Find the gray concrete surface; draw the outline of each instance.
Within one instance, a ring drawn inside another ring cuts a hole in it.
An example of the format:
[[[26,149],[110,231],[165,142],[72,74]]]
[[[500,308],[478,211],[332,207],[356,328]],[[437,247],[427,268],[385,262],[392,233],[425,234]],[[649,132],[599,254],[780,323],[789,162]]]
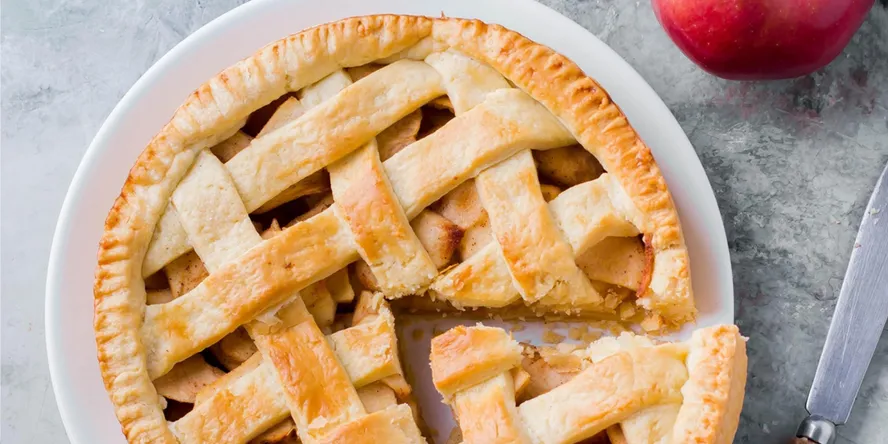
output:
[[[743,83],[720,80],[701,72],[674,47],[657,24],[648,1],[543,0],[600,37],[631,63],[663,98],[690,137],[713,184],[726,225],[734,269],[737,321],[749,338],[749,379],[745,406],[735,443],[785,443],[804,414],[804,402],[867,197],[888,157],[888,10],[878,4],[844,53],[824,70],[800,79],[765,83]],[[3,1],[2,4],[2,203],[2,437],[5,443],[66,443],[49,381],[44,344],[43,307],[45,270],[52,232],[65,191],[83,153],[100,124],[128,88],[159,57],[195,29],[238,4],[238,0],[214,1],[105,2],[97,0]],[[851,423],[840,431],[839,443],[888,443],[888,338],[883,338],[856,404]]]

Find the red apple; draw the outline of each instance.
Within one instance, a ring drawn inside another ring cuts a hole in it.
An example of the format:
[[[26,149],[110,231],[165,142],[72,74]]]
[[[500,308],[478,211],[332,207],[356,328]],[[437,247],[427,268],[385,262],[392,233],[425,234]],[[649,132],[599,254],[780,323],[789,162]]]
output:
[[[706,71],[723,78],[741,80],[790,78],[808,74],[824,66],[834,59],[847,44],[864,19],[875,0],[652,0],[655,14],[669,36],[688,57]]]

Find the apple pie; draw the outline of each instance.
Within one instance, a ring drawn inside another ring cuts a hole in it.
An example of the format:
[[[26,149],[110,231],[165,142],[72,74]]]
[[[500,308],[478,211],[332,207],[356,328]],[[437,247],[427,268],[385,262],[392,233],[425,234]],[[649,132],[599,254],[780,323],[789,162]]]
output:
[[[472,20],[381,15],[347,19],[315,27],[274,42],[210,79],[189,96],[139,156],[106,220],[95,278],[95,330],[101,374],[126,438],[131,442],[286,443],[417,443],[428,437],[399,357],[395,320],[403,312],[609,320],[635,326],[639,332],[665,333],[695,320],[688,251],[668,188],[649,150],[602,88],[563,56],[508,29]],[[479,327],[445,334],[437,344],[463,331],[490,336],[490,341],[469,341],[430,358],[439,387],[459,418],[466,442],[574,442],[604,430],[613,442],[667,442],[635,439],[636,424],[668,426],[674,442],[730,442],[743,391],[744,345],[732,326],[703,330],[685,344],[648,345],[640,336],[602,360],[592,357],[594,344],[579,359],[581,369],[559,389],[547,386],[557,375],[523,369],[519,358],[528,352],[502,332]],[[503,429],[480,419],[487,413],[501,415]],[[534,397],[527,396],[536,386],[550,388]]]

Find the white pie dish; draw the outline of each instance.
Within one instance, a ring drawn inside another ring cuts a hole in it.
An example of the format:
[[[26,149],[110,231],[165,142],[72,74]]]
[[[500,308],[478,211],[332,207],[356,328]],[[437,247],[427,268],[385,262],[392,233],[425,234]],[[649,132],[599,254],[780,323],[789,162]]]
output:
[[[71,186],[60,217],[51,254],[47,284],[47,345],[54,388],[62,417],[72,442],[120,442],[124,441],[99,377],[92,324],[92,283],[96,249],[106,213],[124,181],[129,168],[152,135],[166,122],[184,97],[213,74],[269,42],[310,26],[349,16],[387,12],[479,18],[486,21],[503,24],[568,56],[605,87],[652,149],[679,208],[691,256],[700,326],[733,321],[733,295],[730,264],[723,226],[711,188],[690,143],[667,108],[645,82],[622,59],[580,26],[532,1],[500,1],[478,4],[467,1],[449,2],[446,7],[430,2],[384,0],[369,2],[334,0],[321,5],[279,0],[266,0],[247,4],[219,18],[182,42],[146,73],[116,107],[89,148]]]

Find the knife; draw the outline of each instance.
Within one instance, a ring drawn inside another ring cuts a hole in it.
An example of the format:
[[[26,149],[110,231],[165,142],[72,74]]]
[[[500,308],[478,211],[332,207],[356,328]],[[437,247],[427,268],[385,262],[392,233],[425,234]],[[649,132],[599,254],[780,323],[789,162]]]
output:
[[[806,408],[810,415],[802,422],[797,432],[797,442],[814,442],[820,444],[829,444],[833,442],[836,426],[847,422],[855,399],[888,317],[888,165],[879,179],[865,211],[851,256],[834,313],[808,398]]]

